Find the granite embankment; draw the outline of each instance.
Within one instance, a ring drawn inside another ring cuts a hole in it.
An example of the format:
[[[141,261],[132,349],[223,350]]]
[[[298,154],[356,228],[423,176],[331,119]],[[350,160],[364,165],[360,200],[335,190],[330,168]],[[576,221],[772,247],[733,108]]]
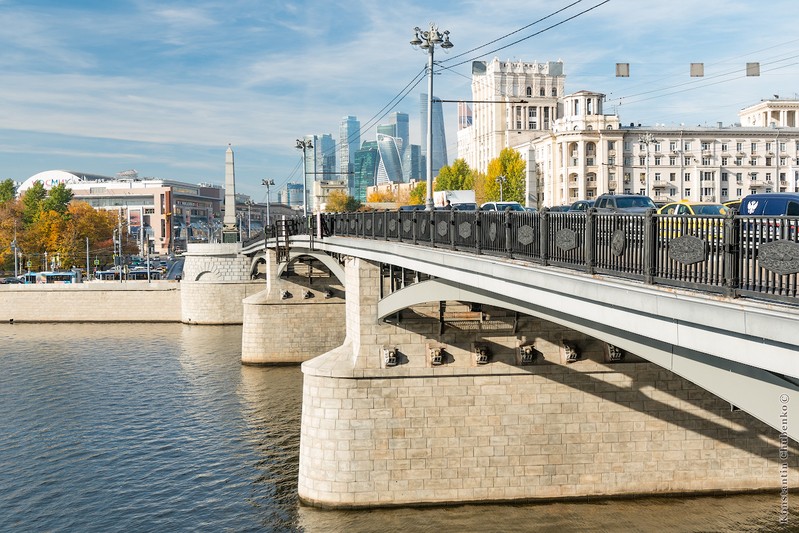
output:
[[[180,282],[165,281],[145,282],[96,282],[77,284],[56,284],[0,285],[0,321],[5,322],[181,322],[181,305]]]

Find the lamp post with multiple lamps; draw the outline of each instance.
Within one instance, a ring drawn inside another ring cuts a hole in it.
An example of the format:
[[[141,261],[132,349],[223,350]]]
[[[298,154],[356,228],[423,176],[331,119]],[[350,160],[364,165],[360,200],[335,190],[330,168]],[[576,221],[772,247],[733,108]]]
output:
[[[418,47],[427,52],[428,56],[428,66],[427,70],[428,78],[427,126],[426,153],[426,210],[433,210],[432,171],[432,118],[434,49],[436,45],[440,45],[442,49],[447,50],[454,46],[449,39],[449,30],[440,32],[434,23],[430,23],[429,30],[423,30],[418,27],[414,27],[414,37],[409,43],[414,47]]]
[[[312,149],[313,147],[311,140],[304,140],[296,139],[296,148],[302,150],[303,157],[302,161],[303,173],[303,216],[307,218],[307,193],[306,189],[307,185],[306,160],[306,149]]]
[[[649,196],[650,172],[649,162],[650,148],[649,149],[650,144],[658,142],[651,133],[646,133],[646,134],[639,136],[638,143],[646,146],[645,165],[645,196]]]
[[[267,191],[266,214],[266,222],[264,225],[265,240],[267,233],[268,229],[271,223],[270,214],[270,187],[275,185],[274,179],[262,179],[262,185],[266,186]]]

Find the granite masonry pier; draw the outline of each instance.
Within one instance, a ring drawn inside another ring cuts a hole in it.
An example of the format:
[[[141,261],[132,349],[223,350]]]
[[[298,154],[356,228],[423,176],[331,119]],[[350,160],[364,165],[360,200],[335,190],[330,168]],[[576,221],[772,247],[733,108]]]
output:
[[[243,324],[243,310],[242,301],[249,296],[264,290],[266,283],[258,271],[252,259],[240,253],[241,247],[240,243],[221,243],[217,244],[189,244],[186,252],[181,285],[181,322],[193,324]]]
[[[343,284],[329,268],[309,255],[296,257],[294,261],[282,265],[277,263],[274,250],[268,250],[262,267],[266,269],[267,289],[245,298],[243,303],[242,364],[257,365],[301,363],[341,345],[345,336],[345,301]],[[335,264],[330,264],[337,271]]]
[[[304,387],[298,492],[302,502],[313,506],[339,508],[522,501],[573,498],[766,490],[779,491],[783,471],[789,478],[789,486],[796,486],[799,449],[789,440],[784,460],[780,454],[780,433],[683,378],[631,354],[614,352],[607,344],[553,323],[484,306],[476,310],[464,302],[447,302],[444,314],[438,302],[408,308],[391,324],[376,320],[381,279],[379,265],[357,258],[346,259],[346,338],[341,346],[302,364]],[[451,315],[443,330],[436,317]]]

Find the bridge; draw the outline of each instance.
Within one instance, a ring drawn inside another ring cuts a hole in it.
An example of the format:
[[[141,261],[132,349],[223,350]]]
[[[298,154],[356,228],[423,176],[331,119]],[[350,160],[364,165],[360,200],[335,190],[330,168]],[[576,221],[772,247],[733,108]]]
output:
[[[428,468],[387,467],[384,478],[359,483],[359,468],[384,464],[393,441],[380,430],[393,427],[382,418],[403,419],[406,409],[377,399],[367,403],[360,383],[382,383],[381,397],[401,395],[407,404],[442,401],[426,380],[445,391],[450,381],[462,380],[487,393],[481,401],[455,386],[446,396],[447,407],[460,403],[475,407],[482,401],[496,401],[495,393],[515,406],[498,417],[517,422],[520,411],[541,409],[541,394],[520,400],[501,387],[533,379],[531,390],[546,390],[536,379],[560,383],[558,413],[549,418],[547,438],[567,449],[560,421],[566,411],[580,410],[564,391],[578,389],[590,396],[645,412],[671,402],[652,390],[664,386],[687,392],[672,405],[693,401],[694,385],[727,402],[732,415],[740,409],[795,442],[799,436],[799,424],[786,424],[786,413],[792,399],[799,401],[799,248],[795,220],[737,215],[694,217],[587,213],[382,212],[318,215],[312,221],[285,221],[279,234],[245,243],[242,251],[254,259],[268,253],[275,277],[300,258],[312,258],[346,290],[346,337],[341,346],[304,363],[308,415],[304,413],[300,494],[307,503],[335,506],[379,505],[381,493],[392,493],[389,504],[493,498],[486,487],[469,491],[455,483],[412,479],[430,471],[440,439],[454,439],[459,427],[470,427],[467,417],[427,433],[410,431],[418,419],[404,420],[403,431],[426,441],[415,452]],[[746,444],[747,453],[764,459],[777,444],[764,428],[748,429],[735,422],[717,420],[701,430],[707,414],[692,413],[680,431],[693,430],[714,442],[722,425],[732,438],[764,441],[765,447]],[[624,493],[622,480],[601,483],[586,473],[574,484],[558,482],[538,489],[532,497]],[[636,484],[637,490],[671,491],[700,486],[674,482],[673,475],[652,485]],[[531,498],[530,489],[503,487],[496,499]],[[339,417],[354,417],[337,436],[326,420],[337,408]],[[499,465],[522,467],[527,452],[503,453]],[[607,372],[632,379],[633,387],[607,388]],[[701,486],[737,490],[763,483],[760,477],[742,487],[726,480]],[[369,455],[356,453],[358,428],[370,436]],[[355,394],[348,404],[317,393],[339,389],[340,394]],[[337,461],[324,450],[334,446],[346,447],[346,461]],[[651,381],[639,377],[653,372],[646,360],[669,373]],[[360,421],[361,411],[346,408],[361,398],[371,414]],[[392,468],[412,472],[392,485]],[[591,416],[585,415],[574,423],[591,429]],[[497,430],[483,419],[473,431]],[[442,410],[431,407],[427,417],[443,419]],[[503,423],[505,445],[515,442]],[[495,476],[492,483],[511,481],[489,469]],[[667,421],[670,415],[646,414]]]

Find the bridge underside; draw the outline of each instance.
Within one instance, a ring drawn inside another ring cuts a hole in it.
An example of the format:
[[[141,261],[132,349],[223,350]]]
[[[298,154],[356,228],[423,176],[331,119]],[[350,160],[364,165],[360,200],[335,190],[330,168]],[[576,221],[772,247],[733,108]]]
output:
[[[732,408],[742,409],[779,431],[784,429],[780,405],[786,398],[799,398],[799,387],[792,379],[761,369],[674,344],[656,340],[633,329],[608,325],[564,309],[556,309],[512,296],[469,287],[461,283],[442,279],[431,279],[403,287],[384,298],[378,304],[379,319],[383,320],[408,307],[431,301],[452,301],[471,302],[499,307],[537,317],[575,330],[637,355],[681,376],[730,403]],[[799,427],[787,427],[787,435],[799,441]],[[756,349],[750,346],[741,346],[741,350]],[[659,327],[652,324],[653,331]]]

